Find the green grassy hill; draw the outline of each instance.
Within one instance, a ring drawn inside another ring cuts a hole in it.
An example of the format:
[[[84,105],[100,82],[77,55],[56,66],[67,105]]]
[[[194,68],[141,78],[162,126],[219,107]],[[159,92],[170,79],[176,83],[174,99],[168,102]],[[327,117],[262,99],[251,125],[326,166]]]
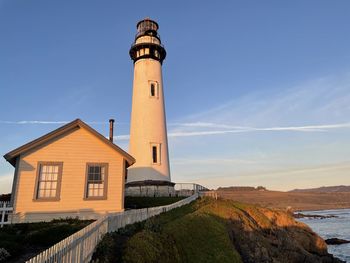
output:
[[[327,253],[326,243],[305,225],[294,220],[292,216],[285,212],[243,204],[228,200],[215,200],[207,198],[203,198],[190,204],[152,218],[144,222],[128,226],[114,233],[108,234],[99,245],[92,260],[100,262],[340,262]]]

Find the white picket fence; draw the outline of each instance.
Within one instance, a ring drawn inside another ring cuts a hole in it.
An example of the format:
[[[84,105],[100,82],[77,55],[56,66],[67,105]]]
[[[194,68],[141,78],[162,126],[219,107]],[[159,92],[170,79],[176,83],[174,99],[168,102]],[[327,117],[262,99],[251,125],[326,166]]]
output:
[[[179,201],[170,205],[148,208],[133,210],[128,210],[123,212],[110,214],[101,218],[84,228],[63,240],[53,246],[27,261],[27,263],[60,263],[83,262],[81,263],[89,262],[96,247],[106,233],[115,231],[126,226],[126,225],[131,224],[145,220],[153,216],[163,213],[190,203],[198,198],[198,193],[197,193],[185,199]]]
[[[1,201],[0,204],[0,227],[3,227],[3,225],[12,223],[9,220],[9,214],[11,214],[14,208],[10,207],[10,202],[6,201]]]

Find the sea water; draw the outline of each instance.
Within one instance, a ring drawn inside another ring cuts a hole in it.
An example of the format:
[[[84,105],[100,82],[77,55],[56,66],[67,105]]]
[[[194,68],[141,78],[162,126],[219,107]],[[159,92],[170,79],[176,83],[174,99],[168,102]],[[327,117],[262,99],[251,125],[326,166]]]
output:
[[[341,239],[350,240],[350,209],[341,209],[337,210],[310,211],[303,211],[302,214],[317,215],[323,215],[328,216],[332,215],[337,217],[320,219],[318,218],[302,218],[298,220],[310,226],[314,232],[315,232],[324,239],[333,238],[337,238]],[[328,252],[332,254],[336,257],[350,263],[350,243],[346,244],[336,245],[328,245]]]

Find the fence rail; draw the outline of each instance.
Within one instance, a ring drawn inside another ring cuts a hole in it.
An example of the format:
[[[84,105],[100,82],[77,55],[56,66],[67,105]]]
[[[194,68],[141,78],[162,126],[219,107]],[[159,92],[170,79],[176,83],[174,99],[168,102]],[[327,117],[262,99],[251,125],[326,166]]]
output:
[[[9,215],[12,213],[13,209],[14,208],[10,207],[10,202],[6,201],[1,201],[0,204],[0,227],[3,227],[3,225],[12,223],[9,220]]]
[[[153,216],[163,213],[190,203],[198,198],[198,192],[193,195],[170,205],[134,210],[129,210],[122,212],[109,214],[101,218],[84,228],[37,255],[26,262],[29,263],[35,263],[74,262],[83,262],[81,263],[89,262],[96,247],[99,242],[107,232],[113,232],[129,224],[131,224],[145,220]]]
[[[204,196],[213,198],[217,200],[218,199],[218,195],[217,192],[212,190],[213,191],[204,191],[199,193],[200,198],[201,197]]]

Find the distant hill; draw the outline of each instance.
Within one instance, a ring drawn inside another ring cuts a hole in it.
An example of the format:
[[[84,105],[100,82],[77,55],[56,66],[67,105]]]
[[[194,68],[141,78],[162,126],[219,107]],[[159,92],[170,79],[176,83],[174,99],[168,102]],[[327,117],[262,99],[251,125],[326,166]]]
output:
[[[297,211],[320,210],[350,208],[350,191],[346,192],[327,192],[297,191],[289,192],[271,191],[267,190],[263,191],[244,191],[246,190],[239,191],[235,189],[233,190],[216,190],[218,196],[223,198],[251,204],[258,204],[264,207],[284,209],[288,208]]]
[[[267,191],[267,189],[265,187],[261,186],[256,187],[246,186],[231,186],[227,187],[220,187],[216,190],[221,191]]]
[[[350,186],[340,185],[341,186],[337,186],[321,187],[317,188],[303,189],[295,189],[288,192],[321,192],[323,193],[328,192],[332,193],[337,192],[350,192]]]

